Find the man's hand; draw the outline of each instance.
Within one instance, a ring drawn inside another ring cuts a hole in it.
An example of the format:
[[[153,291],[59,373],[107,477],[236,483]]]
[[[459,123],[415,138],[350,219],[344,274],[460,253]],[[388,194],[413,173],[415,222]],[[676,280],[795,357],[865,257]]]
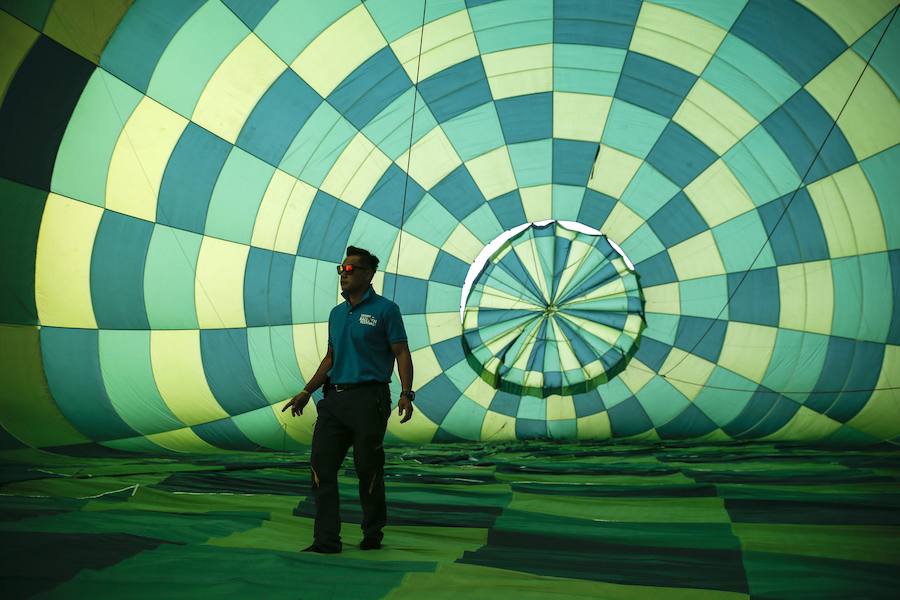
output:
[[[297,416],[297,414],[302,414],[303,410],[311,398],[311,394],[305,390],[302,390],[296,395],[282,408],[282,413],[290,407],[292,416]]]
[[[401,424],[409,421],[414,411],[412,403],[406,395],[400,396],[398,404],[398,415],[404,415],[400,422]]]

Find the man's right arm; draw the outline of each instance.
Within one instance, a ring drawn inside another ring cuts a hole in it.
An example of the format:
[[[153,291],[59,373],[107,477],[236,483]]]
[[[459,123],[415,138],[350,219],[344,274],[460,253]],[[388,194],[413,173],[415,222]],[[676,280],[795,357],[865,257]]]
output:
[[[328,373],[331,369],[333,365],[333,350],[331,345],[329,344],[326,354],[312,378],[308,382],[303,391],[311,394],[317,389],[322,386],[326,379]]]
[[[316,372],[304,388],[293,397],[283,408],[282,413],[290,407],[292,415],[302,414],[303,409],[309,401],[312,393],[324,383],[333,364],[333,351],[330,343],[327,352],[320,364]]]

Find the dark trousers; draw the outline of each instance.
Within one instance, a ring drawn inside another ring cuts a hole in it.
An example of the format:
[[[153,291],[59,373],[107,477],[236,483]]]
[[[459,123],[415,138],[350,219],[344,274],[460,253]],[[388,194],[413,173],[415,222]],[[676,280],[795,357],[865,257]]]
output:
[[[337,391],[333,388],[327,390],[325,398],[317,404],[318,416],[314,429],[311,454],[311,468],[312,486],[316,509],[314,536],[316,544],[341,549],[338,474],[349,447],[353,446],[354,465],[359,481],[359,495],[363,516],[361,526],[364,537],[380,541],[384,538],[382,530],[386,523],[386,501],[383,477],[385,457],[383,443],[387,422],[391,412],[390,394],[387,384],[377,384]]]

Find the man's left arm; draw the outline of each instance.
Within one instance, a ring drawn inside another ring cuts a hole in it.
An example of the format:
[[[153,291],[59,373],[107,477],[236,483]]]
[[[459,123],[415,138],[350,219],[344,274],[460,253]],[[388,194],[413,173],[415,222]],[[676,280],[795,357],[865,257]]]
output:
[[[397,362],[397,367],[402,391],[411,391],[413,378],[413,366],[409,349],[406,341],[391,343],[391,348]],[[411,402],[408,396],[401,395],[398,405],[399,414],[404,415],[400,423],[404,423],[410,419],[414,410]]]

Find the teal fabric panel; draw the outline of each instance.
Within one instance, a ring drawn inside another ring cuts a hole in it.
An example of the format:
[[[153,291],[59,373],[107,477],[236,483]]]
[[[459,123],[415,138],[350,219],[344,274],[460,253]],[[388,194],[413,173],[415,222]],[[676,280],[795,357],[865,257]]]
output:
[[[139,432],[132,428],[115,409],[105,387],[100,367],[98,330],[82,329],[70,329],[44,326],[40,329],[41,347],[45,374],[50,392],[60,411],[72,426],[88,438],[94,440],[106,440],[140,436]]]
[[[45,191],[0,178],[0,263],[0,323],[38,325],[38,317],[34,291],[38,236],[47,195]]]
[[[144,268],[154,226],[151,222],[109,211],[104,211],[97,232],[91,257],[90,278],[91,302],[98,327],[102,329],[149,329],[149,323],[144,298]]]
[[[481,54],[483,54],[526,46],[534,46],[553,42],[553,5],[545,0],[507,0],[476,6],[470,6],[468,12]]]
[[[186,0],[182,2],[163,4],[145,1],[135,2],[126,13],[110,39],[100,58],[100,66],[142,93],[146,92],[152,75],[159,59],[176,33],[189,18],[204,4],[204,0]]]

